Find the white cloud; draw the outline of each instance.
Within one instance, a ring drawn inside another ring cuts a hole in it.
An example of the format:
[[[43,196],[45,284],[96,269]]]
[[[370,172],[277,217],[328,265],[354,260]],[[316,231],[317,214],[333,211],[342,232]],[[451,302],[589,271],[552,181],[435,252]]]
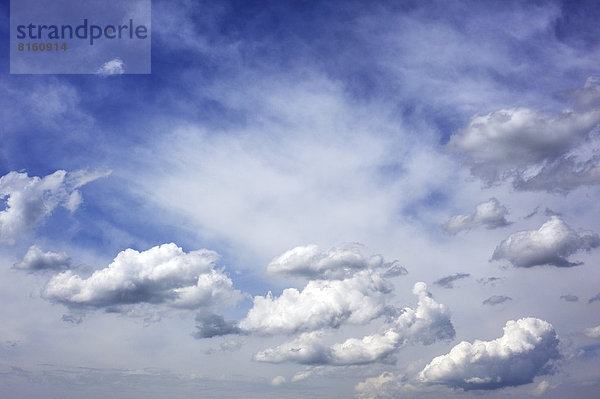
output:
[[[275,297],[269,292],[265,297],[259,296],[254,297],[254,305],[239,325],[242,330],[260,334],[292,333],[302,331],[312,331],[327,327],[337,327],[346,322],[362,324],[382,315],[385,307],[384,301],[385,295],[391,291],[391,286],[376,272],[369,270],[364,270],[345,280],[317,280],[311,281],[300,291],[294,288],[285,289],[279,297]]]
[[[581,263],[567,261],[567,257],[581,250],[589,251],[594,248],[600,246],[600,236],[590,231],[576,232],[571,228],[558,216],[553,216],[537,230],[529,231],[522,231],[512,234],[498,245],[492,256],[492,260],[498,260],[505,259],[511,262],[516,267],[530,267],[538,265],[552,265],[560,267],[567,267],[574,266]]]
[[[439,384],[466,390],[478,389],[488,390],[531,383],[534,377],[551,373],[552,361],[560,357],[558,347],[559,341],[552,325],[545,321],[534,318],[523,318],[516,321],[511,320],[505,324],[503,337],[490,341],[483,341],[477,340],[472,343],[464,341],[452,348],[448,354],[436,357],[421,371],[418,378],[422,382],[426,384]]]
[[[285,377],[281,376],[275,376],[271,381],[271,385],[274,386],[278,386],[284,384],[286,381]]]
[[[96,72],[96,74],[103,76],[117,75],[125,73],[124,62],[120,58],[116,58],[111,60],[104,63]]]
[[[320,250],[317,245],[308,245],[294,248],[286,252],[280,256],[272,260],[267,267],[267,272],[271,274],[279,274],[293,276],[300,276],[314,279],[318,278],[331,279],[342,279],[350,276],[360,270],[386,267],[393,273],[399,266],[397,262],[385,263],[382,255],[375,255],[368,258],[359,253],[357,247],[343,248],[333,248],[327,251]]]
[[[98,178],[108,175],[108,173],[80,171],[72,172],[67,172],[63,170],[59,170],[45,177],[29,177],[27,173],[11,172],[0,178],[0,199],[6,199],[6,208],[0,212],[0,242],[12,245],[16,237],[21,233],[40,224],[45,218],[49,216],[56,207],[61,206],[71,211],[76,210],[82,201],[81,193],[77,189]]]
[[[582,112],[567,111],[554,115],[549,115],[535,109],[527,108],[513,108],[500,110],[483,116],[474,116],[465,129],[451,137],[448,146],[451,150],[466,156],[472,172],[490,183],[500,179],[517,177],[514,187],[521,189],[555,191],[557,183],[565,190],[584,184],[596,184],[600,182],[596,160],[592,166],[577,165],[566,156],[589,138],[594,128],[600,121],[600,109],[594,109]],[[569,183],[560,176],[576,176],[579,181]],[[561,171],[561,175],[553,175],[549,172],[553,169]],[[550,169],[539,171],[542,166]],[[529,174],[529,178],[522,179]]]
[[[367,378],[366,380],[357,384],[355,388],[357,398],[362,399],[392,399],[397,397],[397,391],[399,388],[399,383],[398,378],[392,372],[385,372],[376,377]]]
[[[546,380],[542,380],[536,387],[533,391],[533,395],[536,396],[541,396],[545,394],[548,390],[557,387],[554,385],[550,384],[550,382]]]
[[[293,362],[304,364],[324,364],[340,366],[347,365],[365,364],[383,361],[397,350],[409,343],[421,343],[427,345],[439,340],[452,339],[455,333],[446,307],[436,302],[431,296],[424,283],[416,283],[412,292],[419,297],[416,309],[408,308],[402,309],[399,316],[392,322],[387,324],[377,333],[359,339],[351,338],[328,347],[323,344],[322,335],[320,331],[301,334],[298,338],[274,348],[267,349],[256,354],[255,360],[274,363]]]
[[[22,261],[13,266],[18,269],[31,271],[52,270],[56,270],[65,269],[69,267],[71,263],[71,258],[64,252],[57,253],[49,251],[44,253],[38,245],[32,245],[26,253]]]
[[[600,338],[600,325],[595,327],[585,329],[584,332],[585,335],[590,338]]]
[[[506,219],[508,211],[496,198],[492,198],[487,201],[478,204],[474,212],[470,214],[453,216],[441,227],[450,234],[455,234],[461,231],[470,229],[484,225],[489,229],[492,229],[506,226],[510,223]]]
[[[207,250],[199,250],[186,253],[174,243],[154,247],[142,252],[130,249],[120,252],[108,267],[95,271],[89,278],[83,278],[69,270],[55,276],[49,281],[43,292],[44,298],[75,307],[107,307],[143,303],[159,304],[163,303],[173,307],[188,308],[210,307],[216,305],[235,302],[239,296],[239,292],[233,289],[231,280],[220,270],[215,270],[214,265],[219,256],[214,252]]]

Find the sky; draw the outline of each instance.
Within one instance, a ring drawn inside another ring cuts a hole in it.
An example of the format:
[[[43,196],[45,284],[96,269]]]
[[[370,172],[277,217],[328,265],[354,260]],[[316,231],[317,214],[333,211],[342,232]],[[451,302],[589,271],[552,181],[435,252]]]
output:
[[[9,75],[9,56],[0,58],[0,396],[25,398],[344,398],[371,399],[408,398],[596,398],[600,387],[600,152],[600,5],[594,1],[286,1],[232,1],[152,0],[151,74],[128,74],[128,61],[111,57],[91,75]],[[9,54],[9,1],[0,3],[0,51]]]

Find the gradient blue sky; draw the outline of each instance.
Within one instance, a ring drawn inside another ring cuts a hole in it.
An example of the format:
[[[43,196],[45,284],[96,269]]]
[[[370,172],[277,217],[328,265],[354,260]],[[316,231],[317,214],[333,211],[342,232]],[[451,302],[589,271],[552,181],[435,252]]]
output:
[[[1,2],[0,24],[0,138],[0,396],[26,398],[255,398],[355,397],[360,399],[461,397],[520,398],[595,398],[600,388],[600,208],[597,200],[600,193],[600,6],[595,1],[343,1],[152,1],[152,75],[115,74],[111,75],[9,75],[9,1]],[[449,360],[444,369],[433,367],[437,356]],[[187,298],[185,288],[200,294]]]

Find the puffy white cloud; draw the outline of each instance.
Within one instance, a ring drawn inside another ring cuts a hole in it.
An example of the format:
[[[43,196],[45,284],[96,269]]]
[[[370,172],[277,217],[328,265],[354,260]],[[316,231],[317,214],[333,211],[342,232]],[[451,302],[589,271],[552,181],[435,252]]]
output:
[[[104,76],[116,75],[123,74],[125,71],[124,66],[124,62],[120,58],[116,58],[106,62],[95,72],[99,75]]]
[[[498,260],[505,259],[511,262],[516,267],[530,267],[538,265],[552,265],[560,267],[567,267],[574,266],[581,263],[567,261],[567,257],[581,250],[589,251],[594,248],[600,246],[600,237],[595,233],[587,231],[577,233],[558,216],[553,216],[537,230],[529,231],[522,231],[512,234],[498,245],[492,256],[492,260]]]
[[[495,305],[500,304],[513,299],[507,296],[494,295],[482,301],[482,304],[487,305]]]
[[[293,362],[304,364],[353,365],[384,361],[397,350],[408,343],[421,343],[428,345],[438,340],[452,339],[455,333],[447,308],[443,305],[436,302],[427,291],[425,283],[416,283],[412,292],[419,297],[416,309],[404,308],[393,322],[387,324],[377,333],[360,338],[350,338],[343,342],[328,346],[323,344],[322,335],[320,331],[301,334],[298,338],[276,347],[259,352],[255,356],[255,360],[274,363]]]
[[[585,329],[584,332],[585,335],[590,338],[600,338],[600,325],[595,327]]]
[[[269,292],[265,297],[255,296],[253,306],[239,325],[242,330],[260,334],[292,333],[302,331],[312,331],[327,327],[339,327],[343,322],[358,323],[365,323],[381,315],[385,309],[385,295],[391,291],[391,286],[382,278],[380,274],[371,270],[363,270],[344,280],[317,280],[311,281],[300,291],[294,288],[285,289],[279,297],[275,297]]]
[[[448,148],[465,156],[473,174],[479,176],[489,183],[504,179],[512,179],[514,187],[519,190],[535,190],[553,192],[567,192],[579,186],[596,184],[600,184],[600,158],[582,150],[593,137],[593,133],[600,122],[600,110],[597,103],[599,87],[594,80],[588,80],[585,88],[576,90],[575,97],[585,103],[580,112],[569,110],[558,114],[550,115],[535,109],[527,108],[504,109],[482,116],[473,117],[466,128],[451,137]]]
[[[487,115],[473,117],[465,129],[451,137],[448,146],[451,150],[467,156],[473,173],[491,182],[504,177],[524,172],[530,166],[558,159],[588,138],[592,130],[600,121],[600,109],[583,112],[566,111],[556,115],[549,115],[535,109],[525,108],[500,109]]]
[[[231,280],[220,270],[215,270],[214,265],[219,256],[215,252],[207,250],[199,250],[186,253],[174,243],[157,246],[142,252],[130,249],[120,252],[108,267],[95,271],[89,278],[84,278],[68,270],[53,277],[42,292],[45,298],[74,307],[107,307],[130,304],[146,303],[157,304],[163,303],[173,307],[190,308],[207,307],[226,302],[234,302],[239,298],[239,292],[233,289]]]
[[[15,237],[24,231],[41,223],[56,207],[61,206],[71,211],[76,210],[83,200],[78,188],[98,178],[108,175],[108,173],[80,171],[70,172],[59,170],[43,178],[37,177],[29,177],[26,173],[10,172],[0,178],[0,199],[5,199],[6,203],[4,210],[0,211],[0,243],[14,244]]]
[[[531,383],[536,376],[552,373],[552,361],[561,357],[558,349],[559,341],[552,325],[545,321],[532,317],[509,321],[505,324],[503,337],[490,341],[483,341],[477,340],[472,343],[464,341],[452,348],[448,354],[436,357],[421,371],[418,378],[422,382],[426,384],[439,384],[466,390],[478,389],[488,390]]]
[[[454,281],[465,278],[469,277],[471,275],[468,273],[456,273],[456,274],[444,277],[435,281],[434,284],[438,285],[444,288],[453,288],[453,285]]]
[[[506,219],[508,211],[496,198],[492,198],[487,201],[478,204],[474,212],[470,214],[453,216],[441,227],[450,234],[456,234],[461,231],[470,229],[481,226],[485,226],[489,229],[492,229],[506,226],[510,224]]]
[[[26,253],[22,261],[13,266],[18,269],[31,271],[54,270],[67,269],[71,264],[71,258],[64,252],[57,253],[49,251],[44,253],[38,245],[32,245]]]
[[[309,245],[293,248],[271,261],[267,267],[267,272],[271,274],[279,274],[291,276],[299,276],[314,279],[342,279],[350,276],[358,271],[368,269],[386,268],[385,276],[389,277],[407,274],[406,269],[400,265],[398,261],[386,262],[381,255],[375,255],[368,257],[363,256],[358,250],[357,246],[345,248],[333,248],[327,251],[320,250],[317,245]]]

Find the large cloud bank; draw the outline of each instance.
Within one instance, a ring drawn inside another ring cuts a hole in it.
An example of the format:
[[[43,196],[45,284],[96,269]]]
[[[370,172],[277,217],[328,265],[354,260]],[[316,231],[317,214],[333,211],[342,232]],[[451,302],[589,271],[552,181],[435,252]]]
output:
[[[233,289],[231,280],[221,271],[213,267],[219,256],[214,252],[207,250],[199,250],[186,253],[174,243],[157,246],[142,252],[131,249],[121,251],[108,267],[96,271],[86,279],[69,270],[54,276],[48,283],[43,293],[45,298],[73,307],[106,307],[141,303],[164,304],[175,307],[192,309],[211,306],[222,303],[233,303],[238,297],[240,293]]]
[[[558,348],[559,340],[551,324],[545,321],[535,318],[523,318],[516,321],[509,321],[505,324],[503,337],[490,341],[462,342],[454,347],[448,354],[436,357],[419,373],[419,381],[428,384],[439,384],[466,390],[478,389],[483,390],[488,390],[531,383],[536,376],[552,373],[552,361],[560,357]]]

